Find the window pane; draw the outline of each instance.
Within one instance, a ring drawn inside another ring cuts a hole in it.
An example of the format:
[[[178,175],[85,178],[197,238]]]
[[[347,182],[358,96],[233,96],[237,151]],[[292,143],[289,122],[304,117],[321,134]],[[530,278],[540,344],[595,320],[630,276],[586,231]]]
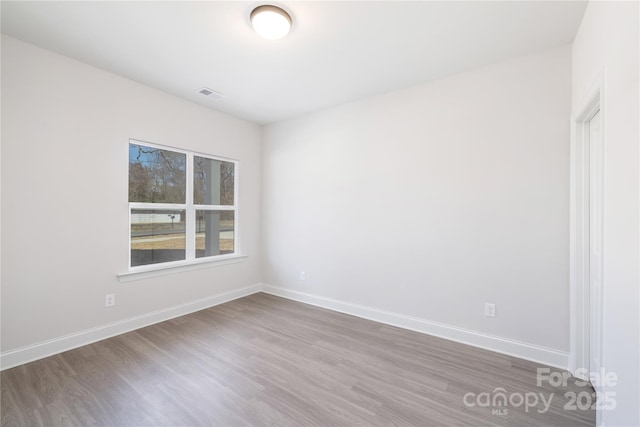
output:
[[[194,156],[194,203],[202,205],[234,205],[234,163]]]
[[[196,210],[196,257],[198,258],[231,253],[234,253],[234,211],[212,211]]]
[[[154,210],[132,209],[131,214],[131,266],[136,266],[181,260],[185,260],[186,237],[185,230],[185,210]]]
[[[129,144],[129,202],[174,203],[184,204],[186,193],[186,155],[170,151],[134,144]]]

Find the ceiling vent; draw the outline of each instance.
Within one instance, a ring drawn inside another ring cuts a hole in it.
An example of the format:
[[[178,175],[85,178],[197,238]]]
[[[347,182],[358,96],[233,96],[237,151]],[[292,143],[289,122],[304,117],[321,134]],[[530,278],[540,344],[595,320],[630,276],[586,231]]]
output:
[[[223,94],[219,92],[209,88],[203,87],[197,91],[198,93],[211,99],[219,99],[223,97]]]

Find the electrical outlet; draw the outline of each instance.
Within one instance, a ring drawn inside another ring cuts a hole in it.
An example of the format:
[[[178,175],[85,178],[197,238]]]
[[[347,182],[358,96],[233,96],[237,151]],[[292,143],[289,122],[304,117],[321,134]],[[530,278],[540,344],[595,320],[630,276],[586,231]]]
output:
[[[495,317],[496,315],[496,309],[495,304],[491,303],[485,303],[485,316],[491,317]]]
[[[105,297],[105,307],[110,307],[115,305],[115,294],[113,293],[111,294],[107,294]]]
[[[305,281],[306,279],[306,274],[303,270],[301,273],[300,271],[300,281]]]

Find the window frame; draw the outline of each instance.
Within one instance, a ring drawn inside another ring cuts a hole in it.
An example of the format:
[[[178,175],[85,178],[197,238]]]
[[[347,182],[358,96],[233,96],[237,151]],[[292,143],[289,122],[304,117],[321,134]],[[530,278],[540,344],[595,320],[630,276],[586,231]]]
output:
[[[153,143],[136,139],[130,138],[127,145],[128,151],[132,144],[178,153],[186,155],[185,174],[185,204],[173,203],[134,202],[129,201],[129,192],[127,184],[128,217],[128,271],[132,273],[145,272],[216,262],[240,257],[239,208],[239,186],[240,164],[238,160],[180,148]],[[181,260],[155,263],[136,266],[132,266],[132,235],[131,231],[132,219],[132,211],[137,209],[154,210],[185,210],[185,259]],[[218,161],[234,163],[234,196],[233,205],[208,205],[194,204],[194,157],[200,157]],[[234,249],[232,253],[199,257],[196,256],[196,210],[215,211],[234,211]],[[127,155],[127,183],[129,183],[129,160]]]

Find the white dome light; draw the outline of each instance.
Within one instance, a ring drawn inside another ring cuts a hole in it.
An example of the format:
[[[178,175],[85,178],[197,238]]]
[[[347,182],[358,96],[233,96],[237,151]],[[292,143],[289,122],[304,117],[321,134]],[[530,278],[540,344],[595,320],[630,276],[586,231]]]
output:
[[[289,14],[281,8],[271,5],[263,5],[256,8],[251,12],[250,19],[254,30],[261,36],[266,39],[275,40],[282,38],[287,35],[290,30],[292,24],[292,20]]]

